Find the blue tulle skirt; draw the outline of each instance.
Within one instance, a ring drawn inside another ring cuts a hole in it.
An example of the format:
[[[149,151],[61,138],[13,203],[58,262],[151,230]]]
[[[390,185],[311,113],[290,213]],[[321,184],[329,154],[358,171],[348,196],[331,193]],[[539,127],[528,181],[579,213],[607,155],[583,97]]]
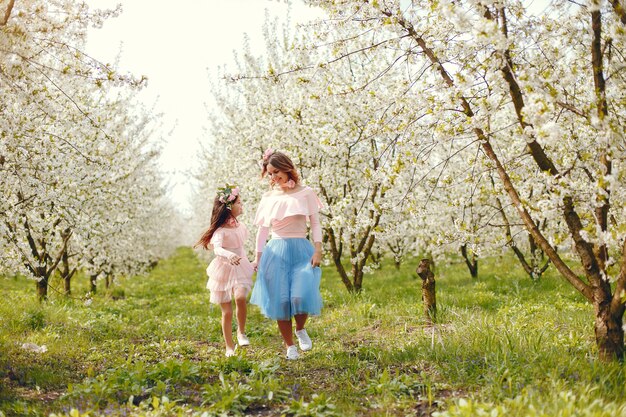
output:
[[[310,263],[314,250],[313,245],[305,238],[294,238],[278,239],[272,238],[266,246],[257,269],[257,276],[251,296],[250,302],[259,306],[263,315],[274,320],[289,320],[295,315],[300,314],[319,315],[322,307],[322,300],[320,292],[321,269],[319,267],[313,268]]]

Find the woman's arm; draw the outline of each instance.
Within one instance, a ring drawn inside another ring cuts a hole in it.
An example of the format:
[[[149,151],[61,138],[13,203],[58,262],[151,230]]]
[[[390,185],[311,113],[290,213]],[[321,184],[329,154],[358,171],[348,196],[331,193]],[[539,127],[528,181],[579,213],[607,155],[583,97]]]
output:
[[[259,226],[256,237],[256,257],[254,263],[254,267],[256,271],[256,267],[260,261],[263,250],[269,235],[269,227],[263,226]]]
[[[318,212],[309,216],[309,218],[311,229],[311,233],[313,238],[315,251],[311,259],[311,264],[313,267],[317,267],[321,264],[322,256],[322,235],[321,226]]]

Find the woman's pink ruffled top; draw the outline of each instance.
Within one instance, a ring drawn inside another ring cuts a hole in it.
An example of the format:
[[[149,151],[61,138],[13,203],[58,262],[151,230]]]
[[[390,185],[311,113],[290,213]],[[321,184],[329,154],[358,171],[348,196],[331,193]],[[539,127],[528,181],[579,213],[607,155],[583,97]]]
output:
[[[274,220],[282,220],[286,217],[297,215],[309,216],[313,214],[317,214],[322,206],[321,202],[312,188],[305,186],[302,190],[291,193],[280,193],[269,192],[264,195],[257,210],[254,222],[255,225],[269,227]]]
[[[264,195],[257,210],[254,222],[260,228],[257,237],[257,251],[262,251],[267,236],[266,232],[271,226],[273,238],[299,238],[306,237],[307,231],[306,219],[309,218],[311,225],[311,231],[314,242],[321,242],[321,228],[318,214],[322,205],[315,191],[308,186],[300,190],[292,193],[283,193],[269,192]]]
[[[212,291],[231,291],[233,287],[241,285],[251,288],[252,282],[253,268],[244,252],[244,243],[248,236],[248,231],[243,223],[239,223],[234,227],[221,227],[216,230],[211,239],[211,244],[216,255],[207,268],[206,272],[209,277],[206,287]],[[242,257],[238,265],[231,265],[228,257],[235,255]]]

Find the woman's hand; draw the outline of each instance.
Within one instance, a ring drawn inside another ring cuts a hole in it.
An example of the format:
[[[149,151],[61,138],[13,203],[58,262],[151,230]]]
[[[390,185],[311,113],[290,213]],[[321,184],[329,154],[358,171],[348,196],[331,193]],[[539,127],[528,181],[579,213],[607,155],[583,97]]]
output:
[[[315,251],[311,259],[311,263],[312,267],[319,267],[321,263],[322,258],[322,254],[321,251],[315,250]]]
[[[253,267],[253,269],[256,273],[258,270],[258,266],[260,263],[262,252],[257,252],[255,260],[251,263]]]
[[[321,242],[314,242],[314,253],[311,259],[311,263],[312,267],[319,267],[321,263],[322,257],[322,246]]]

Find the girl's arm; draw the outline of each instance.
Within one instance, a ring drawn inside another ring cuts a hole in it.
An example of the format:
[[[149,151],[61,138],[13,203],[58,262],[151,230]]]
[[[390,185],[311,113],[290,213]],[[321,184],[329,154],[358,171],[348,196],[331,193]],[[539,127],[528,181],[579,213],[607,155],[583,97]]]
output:
[[[309,216],[310,226],[315,248],[314,253],[311,259],[311,264],[313,267],[317,267],[321,264],[322,256],[322,235],[321,226],[318,213]]]
[[[211,242],[213,246],[215,255],[223,257],[229,260],[230,263],[234,265],[238,265],[240,261],[241,257],[234,253],[223,248],[223,234],[218,231],[213,235]]]

